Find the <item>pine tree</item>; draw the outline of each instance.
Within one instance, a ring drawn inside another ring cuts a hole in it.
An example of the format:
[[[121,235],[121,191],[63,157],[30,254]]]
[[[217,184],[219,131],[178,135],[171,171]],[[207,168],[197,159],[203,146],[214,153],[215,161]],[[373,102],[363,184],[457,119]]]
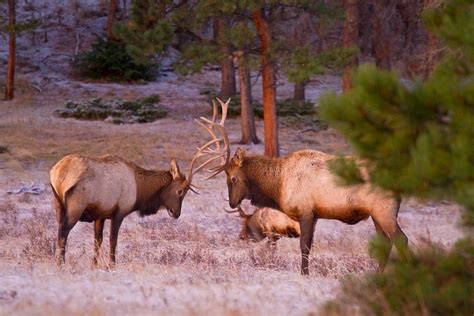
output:
[[[6,85],[5,96],[5,100],[9,100],[13,99],[14,95],[14,81],[16,61],[16,33],[15,29],[16,21],[16,0],[8,0],[8,22],[9,44],[9,48],[7,70]]]
[[[109,0],[108,9],[107,21],[106,26],[106,32],[107,38],[108,40],[112,40],[114,39],[113,32],[113,26],[115,18],[115,14],[117,9],[117,0]]]
[[[146,64],[150,57],[163,52],[170,43],[174,37],[174,27],[170,20],[166,18],[166,13],[174,7],[173,1],[169,0],[162,1],[148,0],[133,0],[131,6],[130,21],[126,24],[116,24],[112,33],[119,39],[125,42],[128,53],[138,62]]]
[[[10,100],[14,98],[15,73],[17,49],[16,48],[16,37],[23,32],[36,28],[39,24],[39,20],[34,19],[30,19],[20,22],[17,21],[16,12],[16,0],[7,0],[9,1],[1,0],[0,4],[3,4],[7,2],[7,14],[0,16],[0,31],[3,32],[8,33],[8,56],[6,80],[5,100]]]
[[[402,83],[395,73],[365,65],[356,72],[353,89],[341,95],[329,94],[320,101],[320,115],[350,141],[356,154],[364,160],[372,183],[398,195],[451,200],[463,206],[464,232],[466,236],[450,249],[438,249],[434,246],[418,251],[410,260],[394,260],[385,274],[369,274],[362,280],[352,280],[343,284],[342,296],[332,303],[333,312],[341,315],[349,313],[347,306],[359,305],[356,310],[365,315],[389,314],[394,315],[462,315],[471,313],[474,307],[472,296],[474,289],[474,87],[474,3],[469,0],[448,0],[439,8],[425,13],[425,24],[439,37],[445,48],[445,56],[426,81]],[[334,171],[351,184],[363,181],[355,163],[341,158],[333,162]],[[384,251],[384,244],[379,238],[371,243],[371,253],[375,255]]]
[[[358,0],[344,0],[344,5],[346,12],[344,27],[344,34],[343,43],[344,47],[350,49],[358,46],[358,36],[359,30],[358,25],[359,21],[358,12]],[[357,65],[358,61],[357,54],[354,54],[349,64],[344,67],[342,84],[344,91],[350,90],[352,86],[351,74],[353,67]]]

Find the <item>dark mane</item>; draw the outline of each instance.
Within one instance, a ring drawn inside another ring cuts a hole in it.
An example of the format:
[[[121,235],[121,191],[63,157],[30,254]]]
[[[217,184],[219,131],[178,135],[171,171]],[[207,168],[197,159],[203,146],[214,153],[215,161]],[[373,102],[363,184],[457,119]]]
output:
[[[155,215],[162,204],[161,196],[163,191],[172,181],[172,176],[169,171],[159,170],[147,170],[140,167],[136,166],[135,173],[137,184],[137,198],[134,209],[138,211],[140,216]]]
[[[270,158],[262,156],[250,156],[244,158],[243,165],[242,167],[246,175],[249,186],[251,203],[259,207],[269,207],[279,209],[278,203],[280,195],[281,169],[281,164],[279,158]]]

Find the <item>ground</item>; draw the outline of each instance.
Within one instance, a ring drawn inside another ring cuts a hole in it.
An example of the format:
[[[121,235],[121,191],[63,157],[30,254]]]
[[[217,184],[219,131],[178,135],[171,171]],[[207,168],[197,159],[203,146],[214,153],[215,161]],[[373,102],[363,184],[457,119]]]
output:
[[[37,61],[39,69],[27,70],[27,66],[20,67],[17,78],[17,96],[14,101],[0,103],[0,273],[0,315],[99,314],[228,314],[297,315],[318,314],[322,305],[329,299],[336,298],[341,280],[348,276],[359,277],[376,269],[376,263],[368,256],[367,245],[375,230],[370,219],[353,226],[334,221],[320,220],[317,225],[310,261],[310,277],[299,275],[300,254],[298,239],[281,239],[275,250],[264,242],[258,243],[244,242],[237,239],[240,226],[238,217],[223,212],[227,190],[223,174],[208,182],[198,175],[195,179],[200,195],[189,192],[184,201],[181,217],[177,220],[169,218],[165,210],[143,219],[134,213],[125,219],[119,235],[117,267],[107,270],[108,237],[104,238],[100,268],[92,268],[93,224],[79,222],[71,232],[68,243],[66,265],[60,269],[55,266],[53,256],[57,225],[52,207],[48,171],[65,154],[74,153],[89,155],[113,154],[131,160],[145,168],[168,169],[170,158],[177,158],[182,169],[186,171],[196,147],[206,138],[192,119],[211,112],[205,96],[199,94],[200,90],[219,87],[219,73],[211,70],[184,79],[168,72],[155,82],[136,84],[115,84],[79,81],[68,74],[68,58],[50,53],[55,45],[73,37],[59,34],[55,38],[52,30],[47,48],[25,49],[25,66]],[[159,93],[163,104],[169,109],[169,116],[152,123],[131,125],[117,125],[96,121],[81,121],[56,117],[53,111],[64,106],[65,101],[97,97],[130,99]],[[457,225],[460,213],[458,206],[448,203],[412,200],[405,198],[400,209],[399,222],[409,239],[411,248],[415,250],[431,241],[449,248],[462,234]],[[325,130],[281,122],[280,139],[282,154],[301,149],[312,149],[334,154],[352,152],[347,143],[332,129]],[[328,90],[340,90],[338,76],[323,76],[308,85],[307,97],[316,102],[319,95]],[[240,138],[239,118],[230,118],[226,125],[234,151]],[[14,190],[32,183],[45,191],[40,194],[7,194],[8,190]],[[290,97],[292,87],[282,77],[279,81],[279,98]],[[243,146],[252,153],[263,153],[263,145]],[[256,99],[261,97],[260,80],[253,86]],[[257,120],[258,135],[263,139],[263,121]],[[46,56],[51,56],[51,64],[38,62]],[[19,46],[28,47],[28,37]],[[104,236],[108,236],[108,222]]]

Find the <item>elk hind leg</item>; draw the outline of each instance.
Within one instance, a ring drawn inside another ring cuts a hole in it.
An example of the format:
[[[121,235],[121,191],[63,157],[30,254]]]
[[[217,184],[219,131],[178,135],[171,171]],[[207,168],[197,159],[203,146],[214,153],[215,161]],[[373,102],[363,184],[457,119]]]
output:
[[[67,241],[68,236],[70,231],[75,225],[78,221],[80,217],[86,206],[83,201],[83,199],[74,197],[74,192],[67,192],[67,199],[65,207],[59,206],[61,208],[59,213],[57,213],[57,218],[59,226],[58,231],[58,236],[56,252],[56,260],[58,267],[65,262],[65,257]]]
[[[103,219],[99,219],[94,221],[94,250],[93,265],[96,266],[98,265],[98,258],[100,249],[103,239],[103,231],[105,220]]]
[[[402,258],[407,259],[411,256],[408,249],[408,238],[400,228],[397,222],[396,218],[389,219],[385,221],[373,218],[374,223],[377,231],[386,241],[388,245],[386,253],[384,253],[384,257],[381,260],[379,267],[379,271],[383,271],[386,264],[388,260],[392,246],[393,244],[397,249],[399,254]]]
[[[383,253],[380,254],[378,259],[379,263],[378,271],[383,272],[388,261],[393,244],[390,238],[384,231],[378,222],[374,219],[373,218],[375,228],[378,235],[381,239],[383,242],[383,250],[382,248]]]

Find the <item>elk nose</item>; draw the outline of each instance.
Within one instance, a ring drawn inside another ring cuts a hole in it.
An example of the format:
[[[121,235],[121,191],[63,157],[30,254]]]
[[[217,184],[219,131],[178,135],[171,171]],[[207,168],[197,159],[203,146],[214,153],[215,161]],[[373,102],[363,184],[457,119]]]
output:
[[[178,219],[180,217],[181,211],[180,210],[176,210],[173,214],[175,219]]]

